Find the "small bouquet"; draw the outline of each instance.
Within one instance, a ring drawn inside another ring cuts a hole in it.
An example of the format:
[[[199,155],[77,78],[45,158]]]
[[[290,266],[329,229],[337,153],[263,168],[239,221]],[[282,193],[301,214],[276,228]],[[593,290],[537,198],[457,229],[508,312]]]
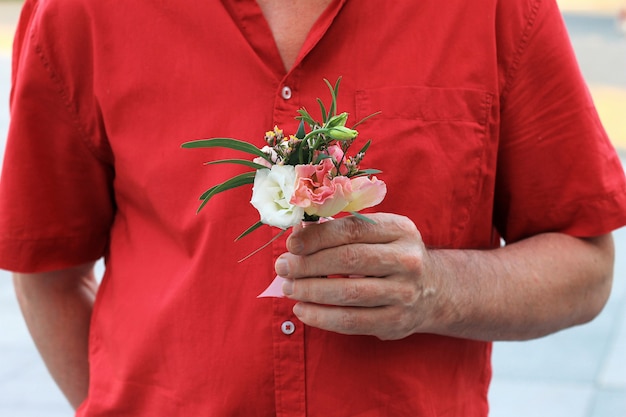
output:
[[[333,86],[326,80],[332,99],[328,111],[322,101],[318,98],[322,119],[321,123],[315,121],[303,107],[296,118],[300,123],[296,133],[288,136],[276,126],[265,134],[265,146],[260,149],[247,142],[229,138],[216,138],[191,141],[183,144],[182,148],[229,148],[253,155],[253,160],[231,159],[208,162],[209,165],[226,163],[243,165],[253,169],[214,186],[201,195],[199,211],[217,194],[244,185],[253,184],[251,203],[259,212],[260,220],[242,233],[236,240],[240,239],[265,224],[283,229],[281,233],[253,254],[264,248],[290,228],[302,222],[317,222],[331,217],[341,212],[347,212],[369,222],[373,221],[357,212],[363,209],[377,205],[382,201],[386,193],[386,184],[373,175],[382,172],[374,169],[361,169],[360,165],[370,145],[371,139],[355,154],[350,155],[348,151],[358,135],[355,127],[376,114],[368,116],[351,127],[346,126],[348,113],[337,113],[337,95],[341,78]]]

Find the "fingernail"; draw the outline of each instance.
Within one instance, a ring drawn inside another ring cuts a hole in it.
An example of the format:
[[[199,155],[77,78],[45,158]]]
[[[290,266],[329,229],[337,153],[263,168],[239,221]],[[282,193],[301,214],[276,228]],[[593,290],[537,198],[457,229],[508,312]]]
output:
[[[299,317],[301,315],[302,311],[302,307],[300,303],[298,303],[293,306],[292,310],[295,315]]]
[[[282,288],[282,290],[284,295],[288,296],[293,294],[294,282],[291,280],[287,280],[283,283]]]
[[[275,270],[278,276],[285,277],[289,275],[289,266],[287,260],[283,259],[284,258],[280,258],[276,261],[275,266]]]

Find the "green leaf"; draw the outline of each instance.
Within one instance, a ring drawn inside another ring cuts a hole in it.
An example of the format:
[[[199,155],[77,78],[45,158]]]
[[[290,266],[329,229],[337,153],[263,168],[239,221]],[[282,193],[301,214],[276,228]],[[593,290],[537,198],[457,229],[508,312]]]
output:
[[[351,214],[355,217],[361,220],[371,224],[377,224],[375,221],[364,215],[357,212],[351,211],[350,214]]]
[[[311,126],[313,126],[317,124],[315,121],[306,110],[305,108],[300,108],[297,112],[301,115],[296,117],[296,120],[299,120],[304,122],[310,125]]]
[[[199,199],[206,199],[211,197],[218,193],[241,185],[252,184],[254,180],[256,172],[247,172],[238,175],[212,187],[203,194]]]
[[[334,87],[334,93],[335,97],[337,97],[340,83],[342,79],[341,75],[337,80]]]
[[[327,114],[326,109],[321,99],[317,98],[317,101],[319,104],[322,117],[322,123],[324,124],[326,123],[328,119],[328,115]]]
[[[232,149],[248,153],[254,155],[262,157],[267,160],[269,160],[269,156],[253,145],[247,142],[230,138],[211,138],[209,139],[196,140],[184,143],[180,146],[183,148],[212,148],[219,147]]]
[[[338,87],[341,77],[337,80],[337,82],[335,88],[333,88],[333,87],[327,79],[323,79],[330,91],[331,97],[331,105],[328,111],[328,117],[331,117],[336,115],[337,103],[337,93]]]
[[[240,263],[246,260],[254,255],[267,247],[284,234],[287,230],[288,229],[283,229],[262,246],[255,250],[254,251],[238,261],[238,263]]]
[[[328,155],[329,154],[320,153],[313,163],[313,164],[317,165],[318,164],[325,159],[332,159],[332,156]]]
[[[260,227],[264,224],[260,221],[258,221],[258,222],[254,224],[247,229],[234,240],[237,241],[254,231]]]
[[[371,144],[373,142],[370,140],[368,140],[364,146],[361,149],[358,153],[365,153]]]
[[[312,137],[319,135],[324,135],[328,133],[328,129],[324,128],[321,128],[313,130],[307,134],[304,138],[305,141],[311,138]],[[317,146],[316,146],[312,148],[313,150],[317,149]],[[319,140],[321,138],[318,138],[318,142]]]
[[[300,162],[300,151],[303,147],[301,143],[299,144],[298,144],[295,151],[290,154],[288,158],[285,162],[284,164],[287,165],[298,165]]]
[[[238,159],[226,159],[224,160],[219,160],[206,162],[205,165],[209,165],[224,164],[229,163],[243,165],[247,166],[256,170],[261,169],[270,169],[265,166],[248,160]]]
[[[378,174],[382,173],[383,171],[375,169],[363,169],[365,170],[360,170],[354,175],[352,177],[362,176],[366,176]]]
[[[306,134],[305,129],[305,125],[304,120],[300,120],[300,122],[298,126],[298,128],[295,135],[298,139],[302,140],[305,136]]]
[[[254,183],[254,179],[256,172],[248,172],[236,176],[217,185],[212,187],[204,193],[202,195],[200,198],[203,201],[197,211],[198,212],[205,206],[212,197],[219,193],[241,186]]]
[[[377,111],[377,112],[371,114],[365,117],[352,126],[353,130],[355,128],[362,123],[369,119],[382,113],[381,111]]]

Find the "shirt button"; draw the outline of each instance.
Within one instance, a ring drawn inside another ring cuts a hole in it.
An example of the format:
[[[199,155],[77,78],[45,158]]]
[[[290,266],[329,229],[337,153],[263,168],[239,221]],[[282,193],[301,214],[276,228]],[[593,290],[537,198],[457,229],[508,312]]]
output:
[[[281,91],[281,95],[283,99],[288,100],[292,97],[292,91],[290,87],[286,86],[284,86]]]
[[[293,322],[288,320],[286,321],[284,321],[281,325],[281,331],[286,335],[290,335],[294,333],[295,331],[295,326]]]

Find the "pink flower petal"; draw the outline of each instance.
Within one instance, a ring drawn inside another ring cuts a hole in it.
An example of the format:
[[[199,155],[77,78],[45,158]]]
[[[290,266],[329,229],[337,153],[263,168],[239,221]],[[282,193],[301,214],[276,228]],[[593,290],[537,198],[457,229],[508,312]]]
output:
[[[375,177],[370,178],[366,177],[358,177],[353,179],[352,180],[352,188],[351,201],[344,209],[344,211],[359,211],[366,208],[372,207],[382,202],[386,194],[386,185],[383,181],[379,180]]]

